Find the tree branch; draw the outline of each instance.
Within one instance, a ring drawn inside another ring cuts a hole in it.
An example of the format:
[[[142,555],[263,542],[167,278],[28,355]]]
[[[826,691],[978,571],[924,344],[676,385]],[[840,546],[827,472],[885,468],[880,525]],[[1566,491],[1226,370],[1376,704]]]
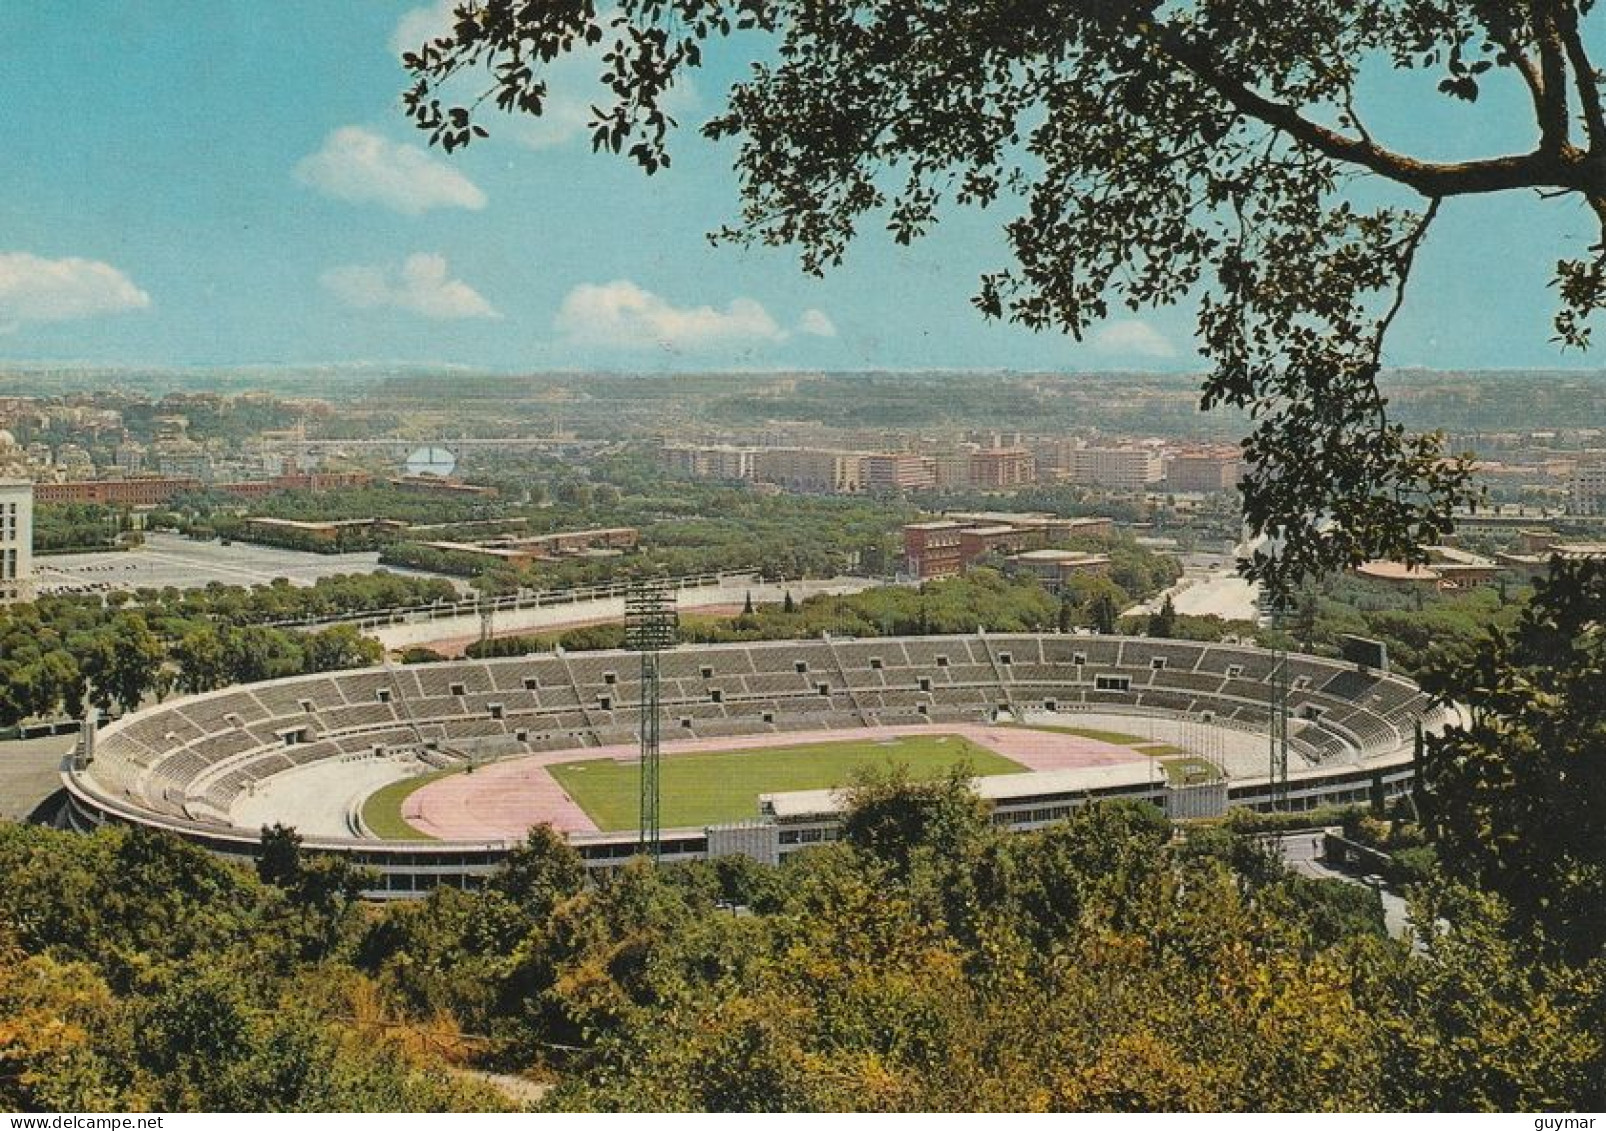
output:
[[[1603,110],[1599,83],[1595,69],[1583,44],[1578,25],[1577,12],[1571,4],[1564,4],[1558,24],[1558,31],[1562,39],[1582,108],[1591,153],[1598,155],[1606,153],[1606,114]]]
[[[1546,0],[1533,4],[1533,31],[1539,54],[1539,66],[1542,77],[1542,87],[1538,116],[1541,133],[1540,151],[1555,154],[1561,154],[1569,144],[1569,111],[1567,99],[1567,74],[1566,51],[1560,28],[1560,10],[1569,7],[1567,0]]]
[[[1372,358],[1374,366],[1381,367],[1383,346],[1389,330],[1403,306],[1406,288],[1417,252],[1426,236],[1437,215],[1441,203],[1440,199],[1433,199],[1404,243],[1397,257],[1398,271],[1396,287],[1390,306],[1378,323],[1373,343]]]
[[[1336,160],[1359,166],[1431,198],[1498,192],[1516,188],[1550,187],[1606,194],[1606,164],[1585,161],[1577,150],[1564,143],[1558,151],[1542,147],[1534,152],[1458,162],[1425,162],[1394,151],[1365,138],[1351,137],[1306,118],[1297,109],[1265,97],[1224,72],[1208,48],[1171,27],[1150,24],[1151,45],[1211,88],[1242,113],[1284,132],[1292,138]],[[1562,100],[1565,118],[1565,86]],[[1565,84],[1565,66],[1560,73]]]
[[[1499,41],[1504,53],[1522,78],[1529,91],[1536,117],[1543,113],[1545,103],[1544,86],[1543,80],[1536,65],[1514,36],[1504,36]]]

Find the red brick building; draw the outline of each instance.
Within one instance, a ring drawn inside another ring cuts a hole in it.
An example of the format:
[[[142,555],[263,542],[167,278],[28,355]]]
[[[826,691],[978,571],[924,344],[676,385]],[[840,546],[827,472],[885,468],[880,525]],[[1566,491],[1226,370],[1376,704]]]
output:
[[[962,546],[962,533],[966,528],[960,523],[952,521],[936,521],[906,525],[903,530],[906,570],[922,579],[956,576],[962,572],[965,564]]]

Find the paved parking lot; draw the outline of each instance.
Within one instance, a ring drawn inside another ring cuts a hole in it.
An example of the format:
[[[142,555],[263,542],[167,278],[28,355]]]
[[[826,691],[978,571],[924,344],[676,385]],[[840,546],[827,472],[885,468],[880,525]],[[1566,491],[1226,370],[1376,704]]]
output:
[[[59,763],[73,748],[77,736],[69,734],[33,739],[0,742],[0,819],[23,820],[39,805],[60,788]]]
[[[241,543],[199,542],[172,534],[150,533],[143,547],[130,551],[58,555],[34,559],[38,589],[45,593],[104,593],[141,588],[202,588],[213,582],[246,586],[265,584],[285,577],[297,586],[310,586],[320,578],[340,574],[369,573],[378,569],[378,553],[314,554]],[[387,567],[393,572],[428,576],[411,570]]]

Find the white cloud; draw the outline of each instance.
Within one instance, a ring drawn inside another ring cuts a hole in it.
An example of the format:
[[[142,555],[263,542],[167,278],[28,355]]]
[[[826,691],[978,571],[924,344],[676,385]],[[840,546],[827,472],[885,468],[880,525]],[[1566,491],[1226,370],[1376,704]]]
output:
[[[568,292],[555,319],[556,328],[569,344],[632,349],[659,348],[681,350],[781,343],[789,336],[761,304],[749,298],[735,298],[722,310],[711,306],[679,307],[625,279],[602,284],[581,284]]]
[[[411,9],[404,13],[393,32],[390,43],[391,48],[398,58],[405,53],[414,51],[427,42],[443,35],[450,31],[453,21],[453,10],[460,0],[438,0],[433,4]]]
[[[1176,350],[1164,336],[1147,323],[1140,320],[1119,320],[1102,324],[1092,337],[1092,346],[1101,353],[1135,355],[1150,358],[1169,358],[1175,356]]]
[[[358,309],[398,309],[433,319],[446,320],[500,317],[492,305],[470,286],[449,276],[447,262],[442,255],[422,253],[410,256],[397,272],[381,266],[352,265],[333,268],[321,275],[320,283],[343,304]]]
[[[0,329],[11,330],[25,323],[58,322],[145,308],[152,304],[149,295],[131,282],[121,271],[104,262],[79,258],[47,259],[24,252],[0,252]]]
[[[361,127],[349,126],[332,131],[320,150],[299,161],[294,173],[299,181],[329,196],[355,203],[378,203],[406,215],[417,215],[433,208],[483,209],[487,203],[484,193],[464,175],[419,147],[392,142]]]
[[[798,324],[799,331],[805,334],[819,337],[832,338],[837,337],[837,330],[832,320],[824,312],[817,309],[809,309],[803,313]]]

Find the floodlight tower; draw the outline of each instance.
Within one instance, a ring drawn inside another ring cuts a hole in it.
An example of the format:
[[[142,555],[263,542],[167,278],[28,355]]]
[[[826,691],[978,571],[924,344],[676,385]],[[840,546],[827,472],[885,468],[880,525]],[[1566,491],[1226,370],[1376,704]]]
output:
[[[1282,636],[1287,608],[1284,598],[1275,595],[1271,601],[1269,617],[1273,633],[1270,713],[1269,728],[1269,771],[1272,807],[1274,811],[1286,810],[1288,801],[1289,725],[1289,697],[1290,687],[1288,650]]]
[[[660,799],[660,733],[661,725],[659,653],[673,645],[676,633],[676,614],[673,595],[663,582],[647,581],[632,586],[626,597],[626,642],[628,647],[640,653],[641,665],[640,726],[640,810],[639,831],[641,852],[656,864],[661,854]]]
[[[1272,660],[1269,732],[1269,777],[1272,809],[1276,811],[1286,809],[1288,800],[1289,719],[1289,656],[1282,635],[1289,606],[1287,592],[1279,585],[1263,597],[1266,618],[1272,631]],[[1284,532],[1279,529],[1275,534],[1246,544],[1250,556],[1278,564],[1286,548]]]

